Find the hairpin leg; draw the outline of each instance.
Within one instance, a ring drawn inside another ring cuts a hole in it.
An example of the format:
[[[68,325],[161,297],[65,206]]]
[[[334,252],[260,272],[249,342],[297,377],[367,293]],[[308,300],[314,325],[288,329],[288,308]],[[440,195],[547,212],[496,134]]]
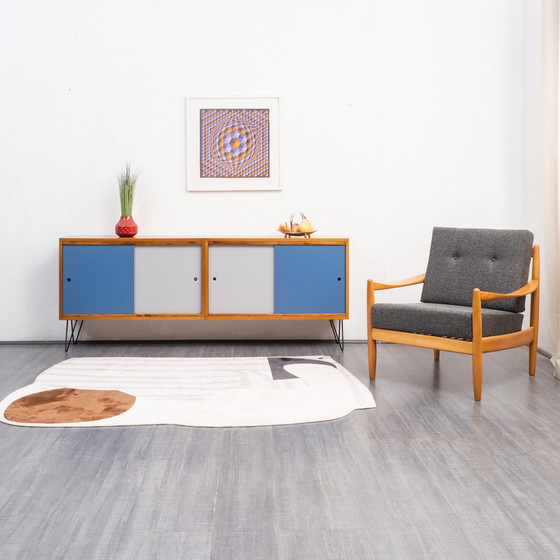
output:
[[[330,323],[333,334],[334,340],[338,345],[343,352],[344,350],[344,339],[343,320],[338,320],[338,331],[335,326],[334,320],[330,319]]]
[[[73,321],[66,321],[65,348],[65,352],[67,352],[71,344],[77,344],[82,328],[83,324],[83,320],[79,321],[77,320]],[[70,338],[68,335],[68,328],[70,322]]]

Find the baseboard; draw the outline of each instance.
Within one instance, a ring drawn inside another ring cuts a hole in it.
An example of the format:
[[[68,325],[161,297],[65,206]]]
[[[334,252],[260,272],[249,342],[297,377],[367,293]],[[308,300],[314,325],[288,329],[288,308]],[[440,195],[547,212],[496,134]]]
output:
[[[238,343],[261,344],[268,343],[272,344],[279,343],[293,343],[297,344],[316,343],[327,343],[334,342],[332,338],[327,338],[323,339],[185,339],[150,339],[120,340],[111,339],[105,340],[90,340],[92,339],[79,340],[78,345],[87,344],[155,344],[159,343],[166,344],[192,344],[213,342],[218,343]],[[0,345],[38,345],[65,344],[65,341],[61,340],[45,341],[36,340],[32,341],[0,341]],[[344,344],[367,344],[366,340],[348,340],[344,339]]]

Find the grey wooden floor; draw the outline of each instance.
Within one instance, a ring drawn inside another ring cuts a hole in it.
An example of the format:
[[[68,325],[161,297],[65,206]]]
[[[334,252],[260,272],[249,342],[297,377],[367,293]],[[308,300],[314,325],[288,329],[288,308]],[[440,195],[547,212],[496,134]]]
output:
[[[391,345],[380,346],[378,380],[371,384],[367,378],[365,344],[348,344],[343,353],[332,343],[202,343],[79,344],[66,355],[61,345],[0,345],[0,397],[32,381],[41,371],[68,356],[192,356],[331,355],[371,388],[378,408],[355,412],[341,420],[294,426],[228,429],[212,429],[165,426],[109,428],[22,428],[0,423],[0,558],[44,560],[179,559],[243,560],[478,559],[550,559],[560,557],[560,383],[552,377],[550,363],[540,355],[537,374],[533,379],[526,374],[527,348],[486,355],[482,403],[472,401],[469,357],[443,353],[439,365],[433,362],[431,351]]]

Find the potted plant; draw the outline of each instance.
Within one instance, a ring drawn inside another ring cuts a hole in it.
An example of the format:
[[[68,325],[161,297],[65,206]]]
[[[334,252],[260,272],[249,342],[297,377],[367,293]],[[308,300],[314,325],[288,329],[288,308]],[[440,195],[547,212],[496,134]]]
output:
[[[132,217],[132,209],[135,189],[138,173],[132,173],[130,162],[128,162],[123,173],[119,177],[119,190],[121,209],[121,216],[115,227],[116,234],[120,237],[134,237],[138,231],[138,227]]]

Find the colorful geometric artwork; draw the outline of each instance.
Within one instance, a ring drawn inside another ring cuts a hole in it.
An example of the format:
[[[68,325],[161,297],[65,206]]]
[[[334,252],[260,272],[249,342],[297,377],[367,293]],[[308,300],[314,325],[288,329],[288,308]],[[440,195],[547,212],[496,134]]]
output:
[[[270,118],[269,109],[239,108],[240,109],[204,108],[200,111],[200,178],[270,178]]]
[[[186,157],[187,187],[189,191],[250,191],[281,190],[280,181],[280,154],[279,97],[187,97],[186,102]]]

